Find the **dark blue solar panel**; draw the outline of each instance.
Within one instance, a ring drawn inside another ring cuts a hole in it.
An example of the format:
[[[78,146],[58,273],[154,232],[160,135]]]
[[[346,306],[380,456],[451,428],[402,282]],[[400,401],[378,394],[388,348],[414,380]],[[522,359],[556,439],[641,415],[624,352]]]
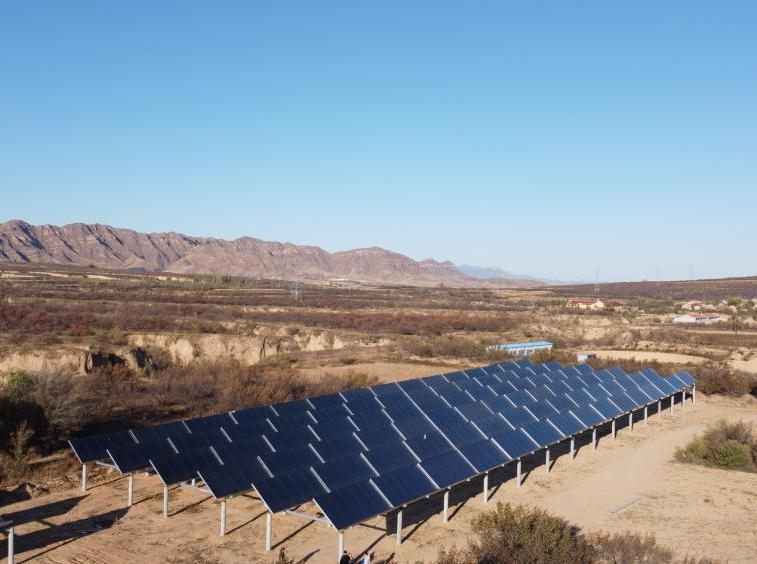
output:
[[[488,437],[490,437],[512,429],[512,428],[504,418],[499,414],[494,415],[490,415],[475,419],[473,423],[476,427]]]
[[[353,435],[341,436],[325,438],[321,441],[310,443],[321,458],[327,461],[338,458],[347,454],[355,454],[361,452],[363,449],[361,445]]]
[[[509,431],[493,437],[491,439],[499,445],[512,459],[516,459],[532,452],[538,448],[520,429],[516,431]]]
[[[518,406],[534,401],[534,398],[525,392],[514,392],[506,394],[505,393],[505,397],[515,405]]]
[[[423,460],[420,464],[424,471],[429,475],[439,488],[443,488],[467,479],[477,472],[463,457],[462,455],[455,451],[451,451],[429,459]]]
[[[171,454],[151,459],[150,463],[163,483],[169,485],[184,481],[187,481],[198,477],[198,471],[208,469],[216,469],[222,466],[211,450],[207,448],[197,450],[184,453],[179,455]]]
[[[460,413],[448,408],[443,409],[426,411],[426,414],[430,420],[434,422],[437,426],[442,425],[462,424],[466,421]]]
[[[579,389],[572,392],[565,393],[567,397],[579,405],[584,406],[595,400],[585,389]]]
[[[483,402],[491,411],[496,412],[500,412],[512,410],[514,407],[512,403],[502,398],[494,398],[490,399],[483,400]]]
[[[433,457],[453,449],[453,448],[445,438],[436,431],[425,433],[425,434],[410,438],[406,442],[409,447],[418,458],[422,460]]]
[[[309,410],[311,407],[307,400],[303,399],[299,400],[295,400],[288,402],[271,405],[279,416],[299,414]]]
[[[157,457],[173,453],[174,452],[167,441],[164,440],[160,442],[142,443],[138,445],[129,445],[109,447],[107,451],[111,459],[119,471],[123,474],[148,469],[150,466],[149,459],[153,457]]]
[[[618,394],[622,394],[625,390],[623,387],[613,380],[608,380],[603,382],[600,386],[609,392],[613,396]],[[593,388],[589,391],[594,395],[592,392]]]
[[[229,442],[219,428],[215,430],[196,431],[191,434],[187,434],[183,433],[168,437],[174,448],[180,452],[194,450],[206,446],[217,444],[221,444]]]
[[[580,389],[586,387],[586,382],[576,376],[577,377],[570,377],[563,380],[562,381],[565,385],[569,386],[573,390]]]
[[[359,388],[341,392],[339,395],[345,399],[348,403],[348,405],[354,402],[363,401],[371,399],[375,397],[375,395],[370,388]]]
[[[374,413],[383,410],[383,405],[374,397],[372,396],[367,398],[357,398],[345,405],[345,406],[349,412],[354,414],[359,413]]]
[[[279,417],[270,417],[269,420],[279,431],[290,427],[301,426],[305,426],[316,422],[314,418],[309,415],[308,412],[298,412],[277,416]]]
[[[491,415],[492,411],[483,404],[478,402],[460,406],[456,408],[465,418],[469,420],[473,419],[477,419]]]
[[[234,422],[228,413],[222,413],[224,414],[213,415],[196,419],[186,420],[184,423],[191,432],[202,432],[211,429],[217,429],[222,426],[234,425]]]
[[[379,474],[392,470],[401,466],[406,466],[413,465],[418,461],[404,443],[397,442],[395,443],[389,443],[372,449],[364,454],[364,455]]]
[[[381,384],[371,387],[372,391],[380,398],[397,394],[402,393],[402,389],[395,383],[387,383],[385,384]]]
[[[83,463],[108,458],[107,449],[113,447],[136,444],[129,431],[119,431],[119,432],[97,435],[90,437],[73,438],[68,441],[70,445],[79,459]]]
[[[200,477],[212,494],[217,499],[221,499],[251,490],[253,482],[264,480],[266,475],[264,471],[257,463],[245,463],[227,464],[218,468],[206,468],[199,471]]]
[[[518,409],[514,407],[511,411],[502,412],[502,416],[509,422],[512,427],[516,428],[533,423],[536,419],[522,408]]]
[[[133,429],[132,432],[137,439],[139,443],[149,444],[152,443],[165,443],[165,439],[172,435],[188,434],[187,430],[181,422],[173,422],[152,427]]]
[[[422,380],[418,379],[412,379],[398,382],[397,381],[397,385],[404,390],[412,395],[412,392],[418,392],[423,390],[430,391],[428,387]]]
[[[521,392],[525,390],[534,388],[535,386],[525,378],[514,378],[509,380],[508,379],[508,383],[517,390]],[[530,396],[525,396],[529,399],[534,399]],[[506,394],[510,395],[510,391]]]
[[[417,417],[409,418],[401,420],[395,422],[395,427],[403,434],[405,438],[408,438],[428,433],[434,432],[434,427],[424,416],[419,416]]]
[[[596,400],[600,398],[605,398],[610,397],[611,393],[604,387],[600,384],[593,384],[584,389],[589,394]]]
[[[261,455],[260,458],[268,470],[275,476],[292,470],[296,468],[302,468],[321,463],[314,452],[309,447],[297,447],[266,454]]]
[[[562,439],[562,435],[546,421],[540,421],[524,426],[522,429],[541,446],[545,447]]]
[[[555,409],[545,401],[539,401],[535,402],[530,402],[523,405],[523,408],[527,410],[532,414],[538,419],[544,419],[548,417],[557,413]]]
[[[549,417],[549,421],[565,436],[570,436],[585,430],[585,426],[568,412],[554,415]]]
[[[315,396],[308,399],[315,409],[319,411],[323,409],[333,408],[337,408],[341,409],[341,405],[345,400],[337,394],[327,394],[329,395]]]
[[[606,419],[589,405],[581,407],[572,409],[571,411],[587,428],[595,426],[603,422]]]
[[[688,372],[684,371],[679,371],[674,374],[688,386],[692,386],[696,385],[696,381]]]
[[[416,405],[424,412],[434,410],[445,409],[449,408],[449,404],[444,401],[441,397],[434,395],[421,399],[415,400]]]
[[[374,516],[378,515],[390,509],[390,507],[370,482],[359,482],[316,497],[315,502],[336,529],[341,530]]]
[[[546,400],[554,398],[556,395],[550,390],[548,386],[544,385],[529,390],[529,394],[533,396],[538,400]]]
[[[558,370],[562,369],[562,365],[559,362],[555,361],[549,361],[543,364],[543,366],[549,370],[551,371]]]
[[[487,399],[491,399],[497,397],[493,391],[487,387],[478,387],[467,391],[475,400],[480,401]]]
[[[635,388],[630,388],[626,391],[626,395],[630,397],[637,405],[645,405],[651,402],[652,398],[647,395],[643,390],[637,387],[633,387]]]
[[[458,406],[467,404],[472,403],[475,401],[470,395],[460,390],[450,391],[441,392],[440,394],[450,405],[454,406]]]
[[[347,409],[345,404],[340,403],[332,406],[322,406],[310,412],[319,423],[325,420],[345,417],[354,412]],[[329,395],[324,397],[330,397]]]
[[[275,417],[275,413],[271,410],[270,406],[260,406],[256,407],[242,409],[231,413],[235,419],[240,423],[247,421],[263,421],[269,417]]]
[[[496,395],[501,396],[505,394],[513,392],[517,390],[509,383],[502,382],[504,383],[490,384],[489,387]]]
[[[650,383],[645,383],[641,385],[641,389],[654,400],[658,400],[663,398],[666,394],[661,391],[657,387]]]
[[[265,436],[276,451],[289,448],[294,445],[299,444],[305,444],[312,441],[317,440],[317,437],[312,433],[308,427],[293,427],[289,428],[284,428],[278,432],[266,432]]]
[[[368,449],[372,449],[384,444],[392,442],[400,441],[402,438],[396,430],[390,427],[385,428],[371,429],[365,429],[355,434],[359,439]]]
[[[349,418],[362,430],[366,429],[383,428],[389,426],[392,421],[386,413],[382,411],[376,412],[357,412]]]
[[[324,492],[323,486],[309,468],[299,468],[272,478],[266,478],[258,479],[252,482],[254,488],[272,512],[277,512],[294,507],[312,499]]]
[[[461,448],[462,446],[486,438],[469,423],[462,423],[464,424],[452,425],[440,425],[440,430],[457,448]]]
[[[625,394],[616,394],[608,398],[625,412],[631,411],[637,408],[639,405],[628,396]]]
[[[314,471],[329,490],[334,490],[359,481],[365,481],[374,476],[370,468],[363,458],[357,455],[351,454],[312,467]]]
[[[397,404],[388,405],[385,409],[386,412],[394,422],[404,419],[412,419],[421,415],[420,410],[415,406],[411,404],[405,405],[395,405]]]
[[[607,420],[618,416],[623,413],[623,410],[612,402],[611,402],[609,398],[602,398],[592,403],[593,407],[598,410],[601,415]]]
[[[433,375],[435,376],[430,376],[422,378],[422,379],[428,386],[435,387],[440,384],[448,384],[448,381],[444,375]]]
[[[483,440],[460,447],[460,450],[464,457],[475,467],[477,472],[485,472],[495,467],[510,461],[510,457],[499,448],[493,441],[487,440]]]
[[[663,379],[667,382],[673,387],[675,391],[680,391],[689,386],[685,382],[678,378],[674,374]]]
[[[388,500],[395,506],[400,506],[427,495],[436,489],[423,472],[416,466],[410,466],[406,467],[402,467],[382,475],[373,479],[374,482]]]
[[[454,383],[458,382],[462,382],[467,380],[469,379],[466,375],[461,372],[452,372],[454,373],[449,373],[445,375],[449,381]]]
[[[553,407],[559,412],[564,412],[570,409],[577,407],[577,404],[569,399],[567,396],[561,395],[547,400],[549,404]]]
[[[245,441],[238,441],[221,445],[215,445],[212,447],[224,463],[224,465],[238,463],[255,460],[257,456],[271,453],[270,449],[263,441],[251,440],[249,439]]]
[[[248,420],[240,422],[238,425],[230,425],[223,427],[229,437],[234,438],[254,436],[260,437],[262,435],[266,433],[275,432],[274,427],[268,423],[268,420]]]
[[[344,419],[334,419],[317,424],[311,425],[311,429],[315,432],[319,439],[323,440],[333,434],[338,434],[351,433],[357,430],[356,427],[351,424],[349,420],[345,417]]]

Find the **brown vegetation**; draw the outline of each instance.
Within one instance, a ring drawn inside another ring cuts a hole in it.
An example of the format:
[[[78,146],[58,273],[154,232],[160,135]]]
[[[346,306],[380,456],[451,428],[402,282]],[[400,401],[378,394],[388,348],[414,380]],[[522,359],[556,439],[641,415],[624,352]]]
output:
[[[695,437],[686,447],[679,449],[676,453],[676,458],[683,462],[698,464],[734,470],[757,472],[757,436],[751,423],[739,420],[734,422],[721,421],[717,424],[708,428],[704,433]]]

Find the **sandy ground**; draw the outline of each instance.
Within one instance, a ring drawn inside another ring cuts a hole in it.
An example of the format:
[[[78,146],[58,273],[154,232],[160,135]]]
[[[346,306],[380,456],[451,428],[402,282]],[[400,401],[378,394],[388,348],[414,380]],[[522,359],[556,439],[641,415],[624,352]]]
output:
[[[386,529],[394,531],[394,517],[376,519],[346,531],[346,548],[355,556],[369,551],[377,562],[391,558],[396,562],[434,561],[439,547],[464,544],[469,535],[469,520],[498,501],[539,506],[564,517],[586,530],[654,532],[658,541],[675,549],[679,555],[704,555],[734,562],[754,562],[757,555],[757,475],[678,464],[672,460],[674,451],[711,423],[722,418],[742,418],[757,422],[757,399],[708,398],[700,396],[696,405],[677,406],[673,417],[664,409],[661,421],[651,416],[648,426],[638,421],[632,433],[622,427],[615,442],[603,432],[597,452],[584,443],[572,462],[562,449],[550,473],[546,474],[541,452],[524,465],[527,470],[534,465],[521,488],[516,488],[510,467],[493,474],[490,481],[493,494],[487,506],[480,495],[481,481],[474,481],[451,491],[451,522],[444,524],[439,513],[442,503],[439,497],[413,505],[405,512],[404,544],[397,548],[394,535],[386,535]],[[158,478],[137,476],[134,507],[125,509],[126,480],[121,478],[93,486],[84,497],[76,488],[1,508],[4,513],[30,510],[18,520],[26,522],[17,528],[17,562],[75,563],[116,562],[271,562],[282,545],[293,558],[313,563],[336,562],[337,534],[322,524],[277,514],[273,519],[274,552],[264,552],[265,514],[261,503],[252,497],[237,497],[228,503],[228,535],[219,537],[219,506],[205,495],[184,490],[171,490],[170,518],[163,519],[161,488]],[[613,510],[638,497],[637,502],[618,512]]]
[[[757,373],[757,357],[751,359],[746,361],[742,360],[733,360],[729,363],[734,369],[746,372]]]
[[[690,363],[699,364],[707,361],[708,359],[704,357],[684,354],[654,351],[605,350],[593,350],[585,352],[592,352],[602,359],[617,359],[621,360],[628,359],[635,359],[639,361],[657,361],[665,363],[677,363],[686,364]]]

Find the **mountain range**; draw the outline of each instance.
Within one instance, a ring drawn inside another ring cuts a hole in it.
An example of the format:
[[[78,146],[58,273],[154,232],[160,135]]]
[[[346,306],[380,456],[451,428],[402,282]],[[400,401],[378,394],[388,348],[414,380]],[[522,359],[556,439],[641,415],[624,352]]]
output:
[[[190,274],[220,274],[261,279],[298,279],[309,282],[323,282],[333,280],[361,281],[370,283],[427,286],[445,285],[459,287],[471,286],[518,287],[540,285],[536,280],[500,277],[482,278],[469,275],[448,261],[440,262],[430,258],[419,262],[399,253],[375,247],[330,253],[319,247],[266,241],[249,237],[243,237],[230,241],[215,238],[191,236],[173,232],[147,233],[100,224],[75,223],[62,226],[48,225],[33,225],[17,219],[0,224],[0,262],[13,262],[81,266]]]

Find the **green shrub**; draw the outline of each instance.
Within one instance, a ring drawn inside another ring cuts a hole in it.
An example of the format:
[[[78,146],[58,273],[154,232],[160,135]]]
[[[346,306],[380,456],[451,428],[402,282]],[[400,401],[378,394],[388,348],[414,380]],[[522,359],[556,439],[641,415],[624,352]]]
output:
[[[651,562],[658,563],[670,562],[674,559],[672,550],[657,544],[654,534],[644,535],[626,531],[626,532],[611,534],[602,532],[589,535],[588,539],[594,548],[596,561],[610,564]]]
[[[714,465],[726,469],[738,469],[746,467],[751,464],[751,453],[749,448],[745,445],[732,440],[712,446],[709,458]]]
[[[733,469],[747,471],[757,471],[757,440],[751,423],[740,421],[731,422],[721,421],[715,425],[708,428],[703,434],[695,436],[690,443],[676,452],[676,458],[683,462],[717,467],[725,469]]]

